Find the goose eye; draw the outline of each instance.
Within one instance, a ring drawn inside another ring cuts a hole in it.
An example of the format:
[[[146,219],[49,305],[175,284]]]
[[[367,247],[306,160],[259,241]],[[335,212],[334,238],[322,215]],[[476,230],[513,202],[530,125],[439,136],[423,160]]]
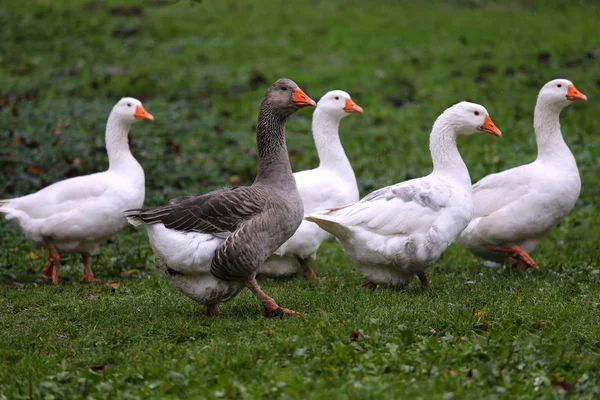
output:
[[[336,95],[335,100],[339,100],[339,96],[337,96]]]
[[[283,91],[287,91],[287,87],[283,87],[282,89]]]
[[[481,114],[477,111],[476,111],[473,113],[477,116],[478,116]]]
[[[558,84],[557,87],[560,88],[562,87],[562,84]]]
[[[131,103],[127,103],[127,106],[130,107],[131,107]]]

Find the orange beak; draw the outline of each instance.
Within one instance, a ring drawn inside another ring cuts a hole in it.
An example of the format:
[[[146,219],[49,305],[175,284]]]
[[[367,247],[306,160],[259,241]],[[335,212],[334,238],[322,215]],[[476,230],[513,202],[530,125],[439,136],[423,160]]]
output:
[[[347,113],[362,113],[363,111],[362,107],[359,106],[354,103],[350,98],[346,98],[345,103],[344,111]]]
[[[478,129],[483,132],[489,133],[495,136],[502,137],[502,134],[500,130],[495,126],[493,122],[489,116],[485,116],[484,124]]]
[[[294,88],[293,91],[293,101],[296,106],[300,108],[302,108],[308,106],[316,106],[316,102],[309,97],[299,88]]]
[[[151,114],[146,111],[142,105],[138,105],[136,108],[136,110],[134,116],[135,119],[141,119],[154,120],[154,118]]]
[[[569,85],[568,88],[568,92],[566,96],[567,100],[571,101],[580,100],[587,100],[587,96],[582,93],[575,88],[574,85]]]

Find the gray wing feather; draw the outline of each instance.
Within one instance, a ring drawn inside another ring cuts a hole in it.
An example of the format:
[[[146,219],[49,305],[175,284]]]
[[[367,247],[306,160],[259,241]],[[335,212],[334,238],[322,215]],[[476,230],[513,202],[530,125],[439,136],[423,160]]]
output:
[[[233,232],[238,229],[241,223],[259,213],[265,208],[268,198],[263,190],[252,187],[240,187],[232,189],[222,189],[200,196],[187,198],[171,205],[171,211],[160,219],[166,228],[181,231],[211,233]]]
[[[446,207],[451,196],[451,191],[446,187],[437,186],[433,187],[428,181],[414,182],[409,181],[395,185],[386,187],[375,191],[364,197],[360,202],[365,202],[379,199],[383,199],[388,201],[397,197],[406,203],[413,202],[425,208],[428,208],[434,211],[438,211]]]

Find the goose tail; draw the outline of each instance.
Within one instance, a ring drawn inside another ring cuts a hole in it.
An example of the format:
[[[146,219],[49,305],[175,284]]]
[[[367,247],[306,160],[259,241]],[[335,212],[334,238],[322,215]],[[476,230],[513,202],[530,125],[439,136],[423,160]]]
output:
[[[172,210],[172,206],[162,206],[160,207],[150,208],[146,209],[142,208],[138,209],[132,209],[124,211],[126,215],[127,220],[130,224],[134,226],[138,226],[144,224],[153,224],[162,222],[162,218],[170,214]]]

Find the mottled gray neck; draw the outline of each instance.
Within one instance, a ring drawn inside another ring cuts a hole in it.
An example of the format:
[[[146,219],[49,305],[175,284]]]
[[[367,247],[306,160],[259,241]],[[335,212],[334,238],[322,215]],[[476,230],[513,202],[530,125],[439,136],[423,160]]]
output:
[[[433,163],[433,173],[438,174],[447,175],[451,179],[462,183],[469,186],[471,185],[469,173],[467,168],[457,148],[456,140],[458,127],[446,116],[442,115],[435,121],[430,137],[430,150]]]
[[[125,122],[120,118],[115,116],[111,112],[106,127],[105,141],[109,162],[109,169],[117,169],[131,164],[131,161],[137,162],[131,153],[128,141],[128,136],[130,124]]]
[[[561,104],[547,102],[542,99],[538,99],[534,113],[534,127],[538,149],[538,159],[544,160],[547,159],[554,159],[564,157],[573,157],[563,138],[560,127],[560,114],[563,108]]]
[[[339,131],[340,120],[339,116],[332,115],[317,108],[313,115],[312,128],[313,136],[320,162],[319,167],[334,170],[342,173],[354,177],[353,171],[340,140]]]
[[[287,115],[274,109],[262,106],[258,117],[257,130],[257,143],[259,160],[258,161],[257,175],[254,184],[262,184],[275,185],[281,187],[293,186],[295,189],[295,180],[294,180],[287,150],[285,138],[285,124],[287,119]]]

